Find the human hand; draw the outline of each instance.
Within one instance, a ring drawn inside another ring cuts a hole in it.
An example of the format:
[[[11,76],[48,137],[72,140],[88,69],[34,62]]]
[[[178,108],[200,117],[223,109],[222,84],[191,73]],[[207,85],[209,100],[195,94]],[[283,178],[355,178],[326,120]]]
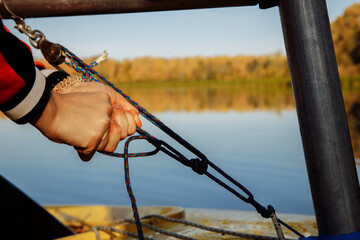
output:
[[[128,102],[127,101],[124,97],[111,88],[107,86],[104,84],[96,82],[79,82],[74,85],[68,88],[66,88],[61,91],[62,93],[83,92],[93,92],[95,91],[104,92],[110,95],[112,105],[115,106],[122,108],[125,111],[131,113],[135,121],[136,126],[141,127],[142,124],[140,119],[138,110]]]
[[[40,130],[46,137],[55,142],[68,144],[75,147],[79,154],[80,158],[84,161],[90,160],[96,151],[103,151],[114,152],[119,141],[129,135],[133,134],[136,130],[136,125],[141,126],[141,122],[137,114],[137,123],[133,114],[137,113],[137,110],[130,107],[120,99],[114,94],[110,95],[106,92],[99,86],[93,84],[89,85],[84,85],[89,83],[82,83],[77,85],[78,92],[75,91],[75,86],[68,89],[60,94],[52,93],[50,99],[41,116],[31,123]],[[101,91],[96,91],[96,87]],[[124,108],[128,109],[127,112]]]
[[[111,88],[102,83],[96,82],[78,82],[70,87],[62,89],[61,93],[86,92],[92,92],[96,91],[103,92],[109,94],[114,111],[112,115],[112,120],[110,121],[117,123],[120,128],[121,136],[119,141],[125,138],[129,135],[132,135],[136,130],[136,126],[141,127],[142,124],[140,119],[138,110],[134,107],[121,95]],[[77,149],[79,153],[80,158],[84,160],[86,157]],[[115,151],[116,148],[112,150],[105,149],[105,151],[111,152]]]

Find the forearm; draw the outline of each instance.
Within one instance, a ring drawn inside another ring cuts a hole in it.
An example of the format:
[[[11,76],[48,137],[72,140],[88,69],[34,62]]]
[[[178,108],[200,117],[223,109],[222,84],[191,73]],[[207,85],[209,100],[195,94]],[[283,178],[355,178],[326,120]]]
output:
[[[11,119],[16,122],[22,124],[28,122],[42,112],[47,103],[50,91],[47,89],[46,80],[39,70],[36,69],[31,52],[28,46],[9,33],[0,20],[0,37],[1,41],[0,48],[0,110]]]

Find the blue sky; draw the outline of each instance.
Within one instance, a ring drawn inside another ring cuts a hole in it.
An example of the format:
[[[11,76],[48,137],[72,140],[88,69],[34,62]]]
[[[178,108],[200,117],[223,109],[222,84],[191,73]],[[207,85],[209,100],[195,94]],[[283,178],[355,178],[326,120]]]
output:
[[[144,56],[163,57],[210,56],[226,55],[231,56],[242,54],[253,54],[258,55],[279,52],[285,52],[278,8],[273,8],[265,10],[261,10],[257,7],[243,7],[163,12],[105,15],[49,18],[27,19],[26,21],[32,28],[41,30],[50,41],[60,43],[68,48],[81,57],[100,55],[104,49],[109,53],[109,57],[120,60],[126,58],[132,58]],[[329,16],[331,21],[335,20],[349,6],[358,1],[354,0],[327,0]],[[25,36],[20,34],[14,29],[12,20],[4,20],[5,25],[17,36],[28,43]],[[41,57],[39,50],[34,50],[34,56]]]

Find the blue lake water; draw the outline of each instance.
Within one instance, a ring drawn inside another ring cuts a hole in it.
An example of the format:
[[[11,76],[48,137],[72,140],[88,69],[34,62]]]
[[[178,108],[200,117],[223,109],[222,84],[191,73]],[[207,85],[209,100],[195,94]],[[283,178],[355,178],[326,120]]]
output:
[[[241,112],[235,111],[204,111],[200,112],[168,111],[154,114],[161,120],[205,154],[213,162],[248,188],[259,202],[265,205],[272,204],[278,212],[287,213],[314,214],[296,113],[294,109],[277,111],[259,110]],[[86,163],[81,161],[74,150],[69,146],[53,143],[44,138],[39,132],[30,125],[19,126],[8,120],[1,120],[0,125],[0,146],[1,150],[0,173],[14,183],[36,201],[42,204],[85,204],[130,205],[124,181],[123,159],[114,158],[97,153],[91,161]],[[202,208],[252,210],[252,208],[210,180],[205,176],[201,176],[162,153],[150,157],[130,159],[130,173],[133,190],[139,206],[158,205],[167,205]],[[153,149],[144,141],[140,140],[132,145],[129,149],[133,152]],[[144,128],[159,138],[169,140],[165,135],[144,120]],[[122,145],[117,149],[122,152]],[[185,155],[192,157],[184,150]]]

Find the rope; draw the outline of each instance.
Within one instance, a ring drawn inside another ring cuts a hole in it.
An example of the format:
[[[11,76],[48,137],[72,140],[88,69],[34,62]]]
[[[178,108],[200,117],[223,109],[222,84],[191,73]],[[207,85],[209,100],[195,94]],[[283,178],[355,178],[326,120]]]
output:
[[[184,165],[191,168],[195,172],[201,175],[205,175],[245,202],[250,204],[256,209],[259,214],[265,218],[270,218],[271,214],[268,209],[267,209],[255,200],[251,192],[246,188],[206,158],[206,156],[177,134],[158,119],[137,103],[97,72],[91,67],[97,64],[93,62],[90,67],[74,54],[64,47],[59,45],[66,55],[69,60],[64,62],[68,65],[83,75],[84,80],[91,81],[101,82],[109,86],[125,98],[130,103],[139,110],[140,114],[196,156],[197,158],[189,159],[174,148],[165,142],[156,138],[146,131],[138,127],[136,131],[141,135],[131,137],[126,141],[123,154],[117,153],[101,152],[104,154],[111,156],[124,158],[125,179],[128,193],[131,201],[134,217],[138,232],[139,239],[144,239],[141,227],[141,223],[137,209],[135,197],[132,191],[130,181],[128,159],[130,157],[140,157],[153,155],[160,151],[161,151],[178,161]],[[154,150],[149,152],[137,153],[128,153],[128,149],[130,142],[139,139],[145,139],[156,148]],[[247,197],[237,191],[207,171],[209,166],[247,195]],[[279,219],[278,221],[300,237],[305,237],[288,225]],[[58,65],[52,65],[56,68],[63,71]]]
[[[182,224],[194,227],[213,232],[219,233],[223,235],[229,235],[244,238],[248,238],[266,240],[278,240],[278,237],[265,236],[252,234],[248,234],[237,232],[222,229],[218,228],[210,227],[199,224],[185,220],[166,217],[161,215],[154,214],[150,214],[143,217],[141,218],[144,219],[155,218],[170,222]],[[291,239],[285,239],[288,240],[293,240]]]
[[[137,139],[142,139],[147,138],[144,136],[135,136],[128,138],[125,144],[124,149],[124,162],[125,180],[128,194],[131,200],[132,207],[133,211],[133,214],[135,221],[139,237],[139,239],[144,239],[143,232],[142,233],[141,223],[136,203],[136,200],[131,188],[129,171],[128,156],[128,150],[129,144],[132,140]]]
[[[200,224],[185,220],[166,217],[161,215],[155,214],[150,214],[141,218],[144,219],[160,219],[165,221],[174,223],[178,224],[182,224],[196,228],[201,229],[212,232],[218,233],[224,235],[228,235],[243,238],[255,239],[264,240],[277,240],[280,238],[276,237],[259,235],[242,233],[218,228],[210,227]],[[176,233],[172,232],[159,228],[147,223],[142,223],[142,226],[149,229],[159,233],[165,235],[185,240],[196,240],[195,238],[189,237]],[[92,229],[95,233],[98,240],[100,240],[100,236],[97,230],[110,231],[119,233],[125,235],[138,238],[138,235],[127,231],[120,230],[116,228],[112,227],[98,226]],[[125,220],[121,220],[115,221],[113,225],[116,225],[125,222],[132,223],[136,223],[136,221],[131,219],[127,219]],[[144,237],[144,239],[153,239],[148,237]],[[286,240],[296,240],[294,239],[283,239]]]
[[[101,230],[101,231],[114,232],[131,237],[138,238],[139,238],[139,235],[135,234],[134,233],[122,230],[116,228],[111,226],[110,227],[104,226],[98,226],[91,229],[95,232],[95,233],[98,240],[100,240],[100,236],[98,231]],[[145,237],[142,239],[149,240],[154,240],[154,239],[149,237]]]
[[[150,224],[142,223],[142,227],[143,226],[156,232],[169,236],[174,237],[179,239],[188,240],[197,240],[194,238],[188,237],[183,235],[171,232],[155,227],[154,226]],[[135,221],[136,220],[128,219],[124,222],[134,223]]]

